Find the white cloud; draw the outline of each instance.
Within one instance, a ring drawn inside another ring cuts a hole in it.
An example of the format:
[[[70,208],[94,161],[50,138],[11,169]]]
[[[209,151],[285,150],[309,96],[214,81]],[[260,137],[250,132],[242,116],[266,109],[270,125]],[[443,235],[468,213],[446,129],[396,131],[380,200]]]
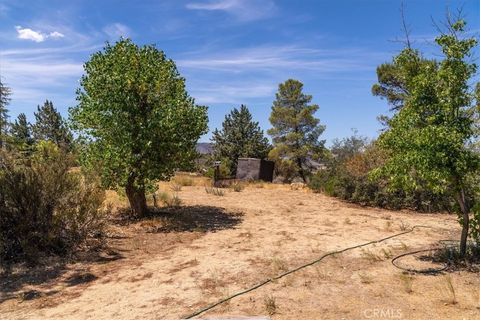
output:
[[[194,2],[186,4],[186,8],[192,10],[215,11],[223,11],[234,16],[239,20],[244,21],[249,21],[256,20],[268,17],[275,13],[276,7],[273,0],[211,0],[207,2]]]
[[[127,26],[123,24],[119,23],[113,23],[103,28],[103,32],[109,36],[111,38],[127,37],[131,36],[132,32],[130,28]]]
[[[27,28],[23,28],[19,26],[14,27],[16,28],[18,34],[18,38],[20,39],[29,40],[39,43],[45,41],[46,37],[45,35],[40,32],[32,30],[33,29]]]
[[[61,38],[65,37],[64,34],[61,33],[57,31],[53,31],[55,32],[51,32],[49,35],[49,37],[54,38]]]
[[[65,35],[57,31],[50,32],[49,34],[44,33],[40,31],[36,31],[29,28],[23,28],[20,26],[16,26],[15,28],[17,31],[17,38],[25,40],[30,40],[39,43],[44,41],[48,38],[49,38],[57,39],[65,37],[63,36]]]

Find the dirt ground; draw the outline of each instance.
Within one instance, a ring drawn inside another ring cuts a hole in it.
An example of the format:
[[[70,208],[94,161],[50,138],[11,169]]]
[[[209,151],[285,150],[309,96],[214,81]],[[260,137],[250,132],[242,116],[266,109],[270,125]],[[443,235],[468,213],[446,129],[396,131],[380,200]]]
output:
[[[55,264],[47,269],[32,270],[25,274],[20,271],[0,280],[0,319],[179,319],[225,296],[249,287],[275,275],[313,260],[325,253],[399,233],[415,225],[431,226],[386,241],[325,258],[319,263],[282,278],[219,306],[199,317],[204,318],[222,315],[270,315],[274,319],[480,319],[480,276],[466,271],[455,271],[433,275],[405,274],[391,264],[391,257],[401,253],[436,246],[441,239],[458,239],[459,226],[454,216],[443,214],[423,214],[366,208],[344,203],[336,199],[304,190],[291,190],[289,186],[254,184],[239,192],[227,190],[224,196],[208,195],[202,185],[184,187],[178,193],[184,205],[176,210],[164,210],[152,218],[130,222],[117,219],[109,226],[108,249],[97,252],[93,257],[71,264]],[[399,261],[402,265],[431,266],[429,262],[410,257]],[[115,195],[110,194],[112,201],[119,202]]]

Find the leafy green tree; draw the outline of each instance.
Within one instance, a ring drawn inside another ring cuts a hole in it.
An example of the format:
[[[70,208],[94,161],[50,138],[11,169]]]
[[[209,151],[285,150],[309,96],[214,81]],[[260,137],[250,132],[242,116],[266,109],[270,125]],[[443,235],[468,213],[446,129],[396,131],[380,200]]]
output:
[[[386,176],[391,187],[395,189],[415,190],[422,187],[437,193],[452,197],[458,204],[459,220],[462,226],[460,253],[465,256],[467,240],[469,233],[469,215],[473,204],[468,201],[471,176],[477,174],[480,164],[480,156],[467,146],[468,142],[475,137],[474,123],[479,111],[474,102],[474,97],[468,83],[476,71],[476,65],[467,61],[477,41],[473,38],[461,38],[465,25],[463,20],[448,23],[449,31],[435,38],[445,57],[437,64],[421,64],[416,72],[405,76],[405,86],[409,93],[404,99],[403,106],[389,121],[390,128],[379,137],[379,144],[390,152],[390,156],[383,167],[373,171],[373,176]],[[394,59],[394,63],[402,68],[413,64],[419,58],[419,52],[407,47]]]
[[[4,141],[8,126],[8,108],[7,108],[10,101],[11,89],[3,84],[3,83],[0,78],[0,147],[1,149],[4,145]]]
[[[107,43],[103,50],[92,55],[90,60],[84,65],[85,73],[80,81],[81,87],[77,92],[78,105],[70,110],[72,123],[91,142],[86,146],[81,162],[86,166],[93,166],[100,169],[104,186],[116,189],[124,188],[134,215],[141,215],[147,214],[146,191],[154,188],[157,181],[169,179],[177,168],[182,167],[194,159],[196,142],[202,134],[206,133],[208,120],[206,107],[196,105],[185,89],[185,79],[181,77],[174,62],[166,57],[164,53],[151,45],[139,47],[128,39],[122,39],[113,45]]]
[[[36,141],[50,141],[63,148],[68,149],[71,147],[73,139],[72,135],[67,126],[62,116],[53,105],[51,101],[46,100],[43,106],[38,106],[37,110],[34,114],[36,121],[32,129],[34,137]]]
[[[262,159],[268,156],[270,146],[268,140],[264,135],[257,122],[253,121],[251,113],[245,105],[241,105],[240,109],[234,108],[229,114],[225,116],[225,120],[222,124],[222,130],[215,129],[212,137],[214,157],[218,159],[226,158],[231,160],[229,169],[231,174],[235,174],[238,162],[238,158],[245,157],[260,158]]]
[[[16,144],[27,146],[33,144],[33,141],[31,129],[31,124],[27,120],[25,113],[20,113],[14,123],[11,123],[10,134]]]
[[[303,85],[300,81],[290,79],[279,85],[279,89],[276,95],[276,99],[273,103],[270,121],[273,127],[267,131],[272,136],[273,144],[273,149],[268,156],[278,162],[280,167],[284,166],[286,171],[291,172],[292,170],[306,182],[310,164],[309,159],[317,160],[320,159],[324,151],[324,140],[319,140],[320,135],[324,132],[325,126],[320,124],[320,120],[314,117],[315,112],[320,108],[315,104],[310,104],[313,96],[302,93]]]

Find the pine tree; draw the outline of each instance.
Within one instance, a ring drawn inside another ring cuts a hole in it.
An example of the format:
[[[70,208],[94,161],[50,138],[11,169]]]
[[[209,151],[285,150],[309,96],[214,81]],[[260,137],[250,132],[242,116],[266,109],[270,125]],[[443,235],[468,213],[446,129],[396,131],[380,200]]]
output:
[[[10,134],[16,144],[25,145],[32,145],[33,141],[31,130],[31,124],[27,120],[25,113],[20,113],[14,123],[11,123]]]
[[[51,141],[60,146],[67,149],[71,147],[73,138],[71,133],[67,127],[64,120],[61,115],[56,109],[51,101],[46,100],[43,106],[37,106],[37,112],[34,113],[36,122],[33,126],[33,135],[36,141],[46,140]]]
[[[274,147],[268,156],[278,162],[280,167],[284,167],[284,170],[301,177],[305,182],[311,168],[309,159],[317,160],[321,157],[324,151],[324,140],[318,140],[325,129],[325,126],[320,124],[320,120],[314,117],[315,112],[320,108],[315,104],[310,104],[313,96],[302,93],[303,85],[300,81],[290,79],[279,85],[279,90],[273,103],[270,121],[273,127],[267,131],[272,137]]]
[[[212,139],[214,155],[215,159],[229,159],[230,168],[230,173],[235,174],[238,162],[238,158],[245,157],[258,158],[262,159],[267,157],[270,146],[268,140],[265,136],[258,123],[252,120],[252,116],[246,105],[241,105],[240,109],[234,108],[229,114],[225,116],[221,131],[217,129],[214,130]]]
[[[0,147],[1,149],[4,145],[4,140],[7,133],[8,127],[8,109],[7,107],[10,101],[11,89],[3,84],[3,83],[0,78]]]

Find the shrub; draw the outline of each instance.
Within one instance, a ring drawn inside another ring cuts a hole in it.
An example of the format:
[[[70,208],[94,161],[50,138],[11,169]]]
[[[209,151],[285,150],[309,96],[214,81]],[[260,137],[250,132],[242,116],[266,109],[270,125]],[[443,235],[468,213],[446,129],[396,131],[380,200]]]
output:
[[[216,196],[223,196],[225,195],[225,191],[219,188],[211,187],[205,187],[205,190],[207,194],[212,194]]]
[[[173,179],[176,184],[182,186],[193,186],[194,184],[194,179],[190,177],[182,175],[177,175],[179,176],[175,176],[174,179]]]
[[[0,151],[0,263],[14,262],[24,260],[33,264],[41,255],[48,254],[66,255],[85,242],[89,237],[101,235],[107,208],[103,207],[105,195],[98,182],[93,175],[70,169],[68,155],[52,143],[41,142],[30,157]]]
[[[244,189],[244,185],[243,184],[239,182],[236,182],[232,184],[231,187],[234,192],[240,192]]]
[[[426,212],[445,211],[453,211],[455,204],[449,199],[420,188],[418,190],[409,192],[403,191],[397,191],[393,192],[388,189],[384,180],[378,180],[374,181],[369,178],[370,171],[382,164],[388,156],[373,143],[352,153],[342,152],[342,148],[341,144],[337,145],[337,152],[341,155],[333,158],[326,169],[320,170],[310,178],[309,185],[313,192],[323,192],[328,195],[332,196],[363,205],[380,207],[392,209],[409,209]]]

